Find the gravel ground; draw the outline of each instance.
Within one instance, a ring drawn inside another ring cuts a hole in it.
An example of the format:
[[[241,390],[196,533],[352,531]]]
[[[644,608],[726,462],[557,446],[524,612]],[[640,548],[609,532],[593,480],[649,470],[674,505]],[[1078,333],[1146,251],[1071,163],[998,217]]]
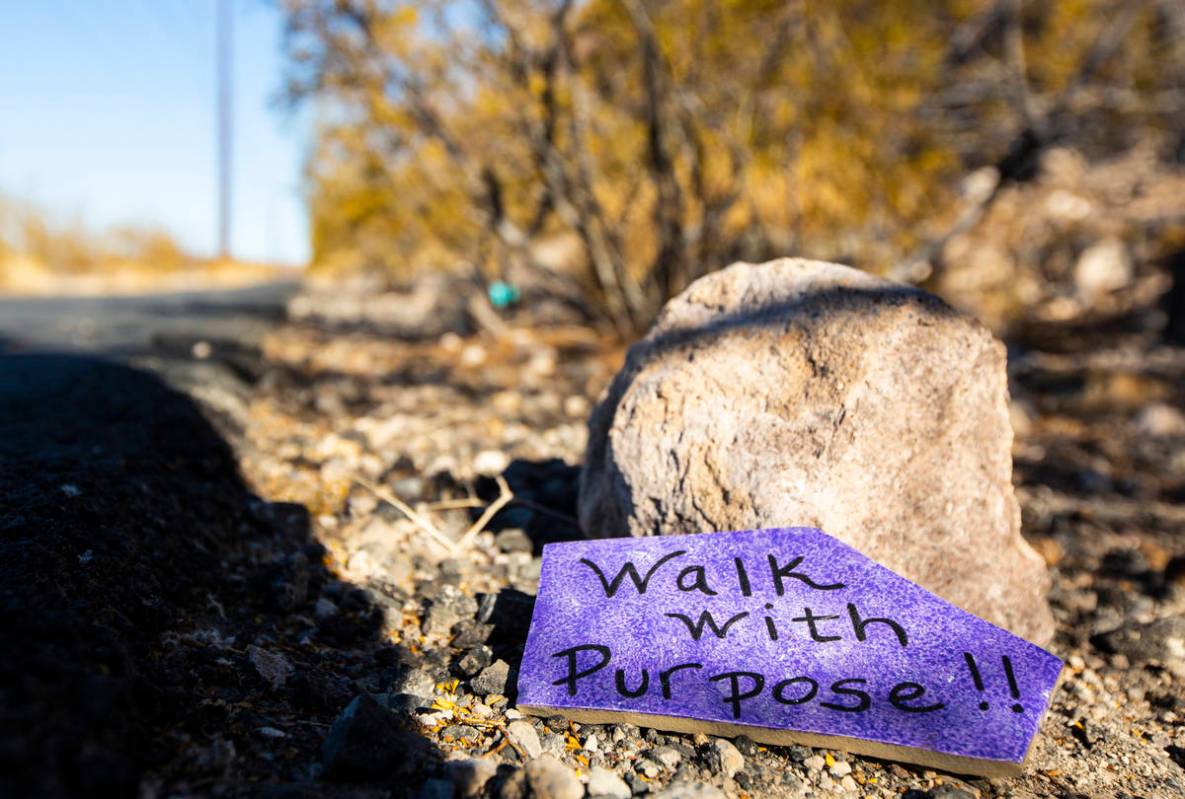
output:
[[[1185,403],[1185,351],[1160,348],[1139,328],[1098,340],[1075,328],[1042,332],[1043,351],[1015,348],[1012,357],[1016,474],[1026,534],[1050,564],[1058,632],[1052,649],[1070,664],[1022,778],[971,779],[829,751],[662,733],[629,725],[596,726],[522,717],[514,708],[514,678],[537,585],[542,543],[573,538],[576,479],[590,406],[619,364],[623,352],[579,328],[409,342],[288,325],[268,334],[258,352],[216,344],[139,357],[129,370],[80,358],[67,364],[24,359],[24,381],[5,381],[2,487],[18,500],[0,514],[5,551],[1,560],[4,663],[0,793],[7,795],[274,796],[715,797],[883,796],[930,797],[1172,797],[1185,795]],[[64,416],[75,420],[56,448],[36,443],[62,429]]]

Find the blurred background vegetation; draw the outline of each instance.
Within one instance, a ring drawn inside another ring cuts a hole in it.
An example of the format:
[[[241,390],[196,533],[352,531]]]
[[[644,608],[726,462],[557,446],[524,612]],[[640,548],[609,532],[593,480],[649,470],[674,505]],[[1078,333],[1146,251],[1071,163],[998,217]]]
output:
[[[397,278],[442,269],[518,285],[541,281],[584,301],[621,334],[647,324],[665,299],[698,276],[734,261],[796,255],[840,261],[928,285],[998,326],[1039,305],[1055,316],[1153,274],[1185,245],[1185,5],[1177,0],[929,0],[796,2],[781,0],[285,0],[290,99],[318,107],[316,144],[308,164],[314,271],[336,275],[379,269]]]
[[[165,272],[194,267],[198,260],[187,253],[171,234],[161,227],[126,225],[103,231],[96,231],[88,227],[79,215],[63,219],[35,203],[0,194],[0,258],[7,260],[23,260],[55,273],[95,273],[115,269],[131,264],[151,265],[152,269]]]
[[[1182,0],[894,0],[242,0],[237,13],[266,9],[285,34],[263,46],[257,30],[245,53],[282,46],[283,61],[267,65],[280,100],[314,123],[303,182],[311,242],[311,278],[329,283],[331,301],[354,281],[358,295],[413,285],[421,312],[405,328],[437,315],[433,292],[518,302],[520,311],[555,300],[581,319],[628,338],[646,327],[665,300],[702,274],[734,262],[790,255],[838,261],[926,286],[1004,333],[1026,318],[1066,319],[1168,294],[1185,339],[1185,4]],[[235,264],[188,250],[166,227],[150,222],[100,230],[12,195],[0,197],[0,289],[62,290],[44,276],[102,278],[269,273],[259,264]],[[180,193],[158,200],[187,218],[194,196]],[[266,160],[257,143],[238,160],[245,167]],[[342,316],[366,315],[359,299]],[[477,313],[493,325],[498,318],[487,305]],[[405,300],[386,294],[392,314]],[[261,228],[257,212],[242,229]]]
[[[32,201],[0,193],[0,293],[33,294],[133,292],[269,280],[285,275],[284,269],[272,264],[200,256],[187,250],[165,226],[148,223],[129,223],[102,229],[88,224],[81,213],[63,215]]]

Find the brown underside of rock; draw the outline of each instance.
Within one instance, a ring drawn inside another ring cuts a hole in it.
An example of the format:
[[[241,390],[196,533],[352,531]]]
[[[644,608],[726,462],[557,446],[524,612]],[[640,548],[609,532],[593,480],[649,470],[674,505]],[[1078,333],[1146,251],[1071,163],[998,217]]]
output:
[[[701,279],[667,305],[647,337],[632,347],[626,362],[593,414],[579,500],[580,523],[589,536],[673,534],[783,526],[816,526],[949,601],[1032,641],[1047,642],[1054,628],[1046,597],[1049,580],[1043,561],[1019,535],[1019,510],[1013,491],[1005,348],[981,325],[928,294],[840,265],[784,258],[761,265],[739,263]]]

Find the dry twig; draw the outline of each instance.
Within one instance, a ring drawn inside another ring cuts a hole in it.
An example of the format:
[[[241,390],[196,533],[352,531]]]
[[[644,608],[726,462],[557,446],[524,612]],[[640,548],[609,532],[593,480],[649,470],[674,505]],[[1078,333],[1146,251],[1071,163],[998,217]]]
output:
[[[495,477],[501,493],[483,512],[457,541],[452,540],[442,532],[428,519],[418,513],[409,505],[382,486],[360,476],[354,476],[354,482],[370,491],[378,498],[393,506],[402,513],[420,529],[454,554],[465,551],[475,538],[498,512],[516,498],[505,479],[500,476]],[[455,509],[481,506],[480,500],[476,498],[441,501],[428,507],[435,509]]]
[[[496,479],[500,492],[499,496],[492,502],[459,540],[457,546],[459,550],[464,550],[476,535],[481,532],[493,517],[515,497],[504,477],[497,476]]]
[[[355,476],[354,482],[372,492],[375,496],[393,506],[402,513],[419,528],[451,552],[455,552],[458,544],[451,540],[428,520],[419,514],[409,505],[383,487],[363,477]]]

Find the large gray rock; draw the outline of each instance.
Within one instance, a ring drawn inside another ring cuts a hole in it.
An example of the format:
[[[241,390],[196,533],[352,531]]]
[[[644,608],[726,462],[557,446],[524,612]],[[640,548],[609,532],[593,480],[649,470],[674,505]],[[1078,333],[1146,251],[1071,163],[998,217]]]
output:
[[[758,265],[739,263],[701,279],[667,304],[648,336],[630,349],[627,361],[593,414],[579,500],[580,523],[589,536],[652,535],[801,525],[816,526],[953,603],[1029,639],[1044,643],[1052,635],[1052,619],[1045,597],[1049,582],[1043,561],[1019,536],[1019,512],[1011,484],[1011,439],[1004,347],[980,324],[956,312],[935,297],[844,266],[793,258]]]

